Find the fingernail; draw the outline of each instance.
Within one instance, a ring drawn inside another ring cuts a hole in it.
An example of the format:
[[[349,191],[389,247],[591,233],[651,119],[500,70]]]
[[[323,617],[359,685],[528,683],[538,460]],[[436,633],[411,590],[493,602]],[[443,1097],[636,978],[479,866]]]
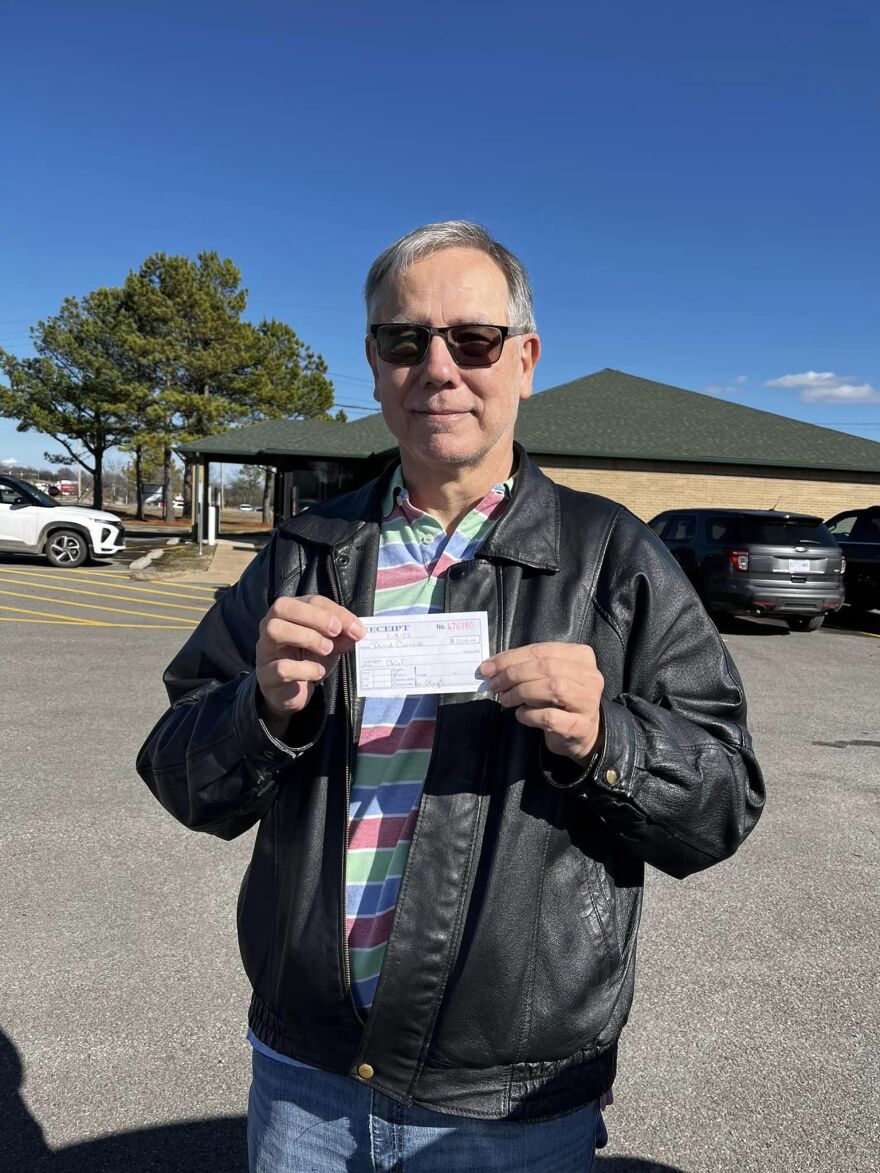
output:
[[[480,670],[485,678],[491,677],[495,672],[495,666],[493,661],[487,660],[480,665]]]
[[[326,669],[324,665],[317,665],[319,678],[323,678],[326,674]]]
[[[331,617],[328,622],[328,627],[330,634],[334,636],[339,634],[342,628],[341,622],[335,617]]]
[[[361,638],[365,633],[366,629],[361,621],[356,619],[353,622],[348,629],[348,634],[353,638]]]
[[[326,639],[322,639],[321,644],[321,650],[322,654],[329,655],[333,650],[333,644],[331,640]]]

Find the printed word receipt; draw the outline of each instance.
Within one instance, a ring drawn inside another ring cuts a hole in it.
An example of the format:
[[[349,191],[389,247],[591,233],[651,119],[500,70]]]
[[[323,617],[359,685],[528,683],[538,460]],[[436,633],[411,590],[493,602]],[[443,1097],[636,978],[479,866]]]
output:
[[[358,695],[362,697],[390,697],[487,691],[487,684],[479,672],[479,665],[489,657],[488,620],[486,611],[397,616],[361,617],[367,633],[355,646]]]

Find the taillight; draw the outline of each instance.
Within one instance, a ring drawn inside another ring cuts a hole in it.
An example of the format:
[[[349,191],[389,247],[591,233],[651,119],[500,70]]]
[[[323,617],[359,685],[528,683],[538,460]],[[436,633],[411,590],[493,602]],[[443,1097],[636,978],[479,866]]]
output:
[[[747,572],[749,567],[749,551],[740,549],[726,548],[725,553],[729,556],[733,569],[740,572]]]

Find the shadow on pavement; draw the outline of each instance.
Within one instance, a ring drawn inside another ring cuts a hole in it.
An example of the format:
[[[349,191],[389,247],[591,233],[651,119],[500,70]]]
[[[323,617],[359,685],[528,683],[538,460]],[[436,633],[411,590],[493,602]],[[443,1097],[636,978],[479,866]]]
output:
[[[31,555],[12,553],[8,551],[4,551],[0,557],[0,566],[44,567],[45,568],[50,565],[42,555]]]
[[[247,1173],[246,1121],[243,1116],[214,1118],[202,1121],[176,1123],[112,1135],[54,1150],[47,1146],[41,1127],[30,1113],[21,1096],[22,1064],[15,1045],[0,1031],[0,1169],[14,1173]]]
[[[597,1154],[594,1164],[595,1173],[686,1173],[680,1168],[629,1157],[603,1157]]]
[[[846,605],[839,611],[827,617],[826,626],[840,630],[848,630],[880,635],[880,610],[867,611],[855,609],[850,606]]]
[[[778,620],[754,618],[724,615],[714,615],[713,618],[719,631],[724,634],[732,634],[761,637],[774,636],[788,636],[791,632],[787,625],[782,621]]]
[[[246,1118],[242,1116],[213,1118],[201,1121],[173,1123],[103,1137],[54,1150],[47,1146],[41,1127],[31,1114],[20,1093],[23,1071],[18,1051],[9,1038],[0,1032],[0,1168],[11,1173],[247,1173]],[[595,1173],[686,1173],[679,1168],[628,1157],[607,1157],[597,1154],[594,1165]]]

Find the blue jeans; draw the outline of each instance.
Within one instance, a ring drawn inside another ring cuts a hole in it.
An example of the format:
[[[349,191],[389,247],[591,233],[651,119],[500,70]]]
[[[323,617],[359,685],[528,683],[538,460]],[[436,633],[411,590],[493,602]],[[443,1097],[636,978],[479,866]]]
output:
[[[535,1122],[479,1120],[441,1114],[414,1106],[407,1107],[346,1077],[284,1064],[255,1050],[248,1111],[248,1144],[250,1173],[545,1173],[591,1173],[599,1118],[598,1101],[564,1114]]]

